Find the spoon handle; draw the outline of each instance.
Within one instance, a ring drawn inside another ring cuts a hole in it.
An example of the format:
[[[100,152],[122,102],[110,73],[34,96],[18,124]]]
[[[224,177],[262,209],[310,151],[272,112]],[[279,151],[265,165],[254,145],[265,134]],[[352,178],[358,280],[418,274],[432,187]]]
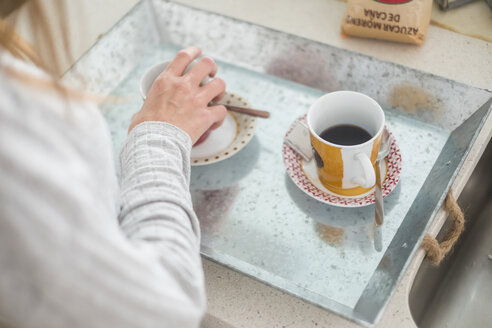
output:
[[[228,105],[224,104],[211,103],[211,105],[221,105],[225,106],[227,110],[252,116],[264,118],[266,118],[270,117],[270,113],[266,111],[259,110],[248,108],[241,107]]]
[[[383,225],[384,215],[383,199],[382,194],[382,180],[380,166],[381,162],[377,160],[375,167],[376,178],[375,191],[375,220],[377,226]],[[383,161],[384,164],[384,158],[382,161]]]

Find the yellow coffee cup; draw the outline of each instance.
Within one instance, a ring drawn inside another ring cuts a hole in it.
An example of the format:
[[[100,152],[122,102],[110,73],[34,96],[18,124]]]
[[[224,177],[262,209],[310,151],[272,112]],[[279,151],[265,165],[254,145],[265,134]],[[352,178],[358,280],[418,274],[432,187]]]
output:
[[[385,117],[384,112],[378,103],[367,95],[352,91],[336,91],[323,96],[312,104],[307,115],[307,124],[309,129],[311,143],[317,167],[317,172],[321,182],[327,189],[338,194],[349,196],[361,195],[369,191],[375,185],[375,164],[385,124]]]

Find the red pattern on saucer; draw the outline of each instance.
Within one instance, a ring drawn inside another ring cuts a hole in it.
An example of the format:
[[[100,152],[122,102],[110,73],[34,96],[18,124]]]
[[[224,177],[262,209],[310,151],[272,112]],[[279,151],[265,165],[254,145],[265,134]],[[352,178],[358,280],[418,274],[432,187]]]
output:
[[[305,174],[301,165],[301,156],[296,153],[293,149],[284,142],[282,152],[284,163],[288,174],[296,185],[303,191],[310,196],[322,202],[332,205],[342,207],[360,207],[369,205],[375,203],[375,197],[373,191],[360,197],[354,196],[350,197],[334,194],[321,190],[312,183]],[[399,181],[402,168],[402,157],[398,146],[394,137],[390,147],[390,152],[387,158],[387,175],[382,187],[383,191],[383,198],[391,193],[397,185]],[[295,123],[294,121],[285,136],[286,138],[291,132]],[[306,114],[295,121],[300,120],[306,123]]]

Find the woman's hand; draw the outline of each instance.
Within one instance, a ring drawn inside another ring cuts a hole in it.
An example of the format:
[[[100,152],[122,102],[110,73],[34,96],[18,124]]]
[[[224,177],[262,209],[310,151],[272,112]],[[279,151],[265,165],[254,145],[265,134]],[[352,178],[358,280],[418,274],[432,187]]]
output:
[[[214,78],[204,86],[200,86],[201,81],[207,76],[213,77],[218,69],[215,63],[210,57],[203,57],[187,72],[183,74],[190,63],[201,55],[201,49],[197,47],[190,47],[178,52],[176,56],[154,82],[140,111],[133,116],[129,129],[130,132],[137,124],[147,121],[158,121],[167,122],[180,128],[190,135],[193,145],[208,128],[218,128],[227,114],[225,106],[208,106],[209,102],[218,101],[225,95],[225,82],[219,78]]]

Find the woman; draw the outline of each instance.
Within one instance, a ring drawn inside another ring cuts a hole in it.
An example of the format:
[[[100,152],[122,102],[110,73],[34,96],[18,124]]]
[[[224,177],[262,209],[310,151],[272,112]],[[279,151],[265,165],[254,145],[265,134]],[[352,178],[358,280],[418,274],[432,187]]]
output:
[[[68,89],[54,78],[56,62],[42,58],[60,58],[50,54],[54,48],[44,20],[38,20],[44,9],[38,1],[32,0],[27,2],[33,11],[31,24],[49,43],[43,43],[32,53],[3,20],[0,35],[0,326],[31,327],[198,327],[205,308],[204,282],[199,251],[199,223],[193,210],[189,190],[191,145],[208,129],[219,125],[227,113],[223,106],[208,107],[209,102],[219,100],[225,92],[225,81],[215,78],[203,87],[199,84],[206,75],[214,76],[217,67],[211,58],[201,58],[191,70],[182,75],[188,65],[200,56],[200,48],[192,47],[180,51],[153,85],[142,108],[132,118],[127,139],[121,153],[121,181],[118,187],[112,162],[110,135],[104,121],[96,106],[78,93]],[[37,65],[31,64],[25,57],[31,58]]]

